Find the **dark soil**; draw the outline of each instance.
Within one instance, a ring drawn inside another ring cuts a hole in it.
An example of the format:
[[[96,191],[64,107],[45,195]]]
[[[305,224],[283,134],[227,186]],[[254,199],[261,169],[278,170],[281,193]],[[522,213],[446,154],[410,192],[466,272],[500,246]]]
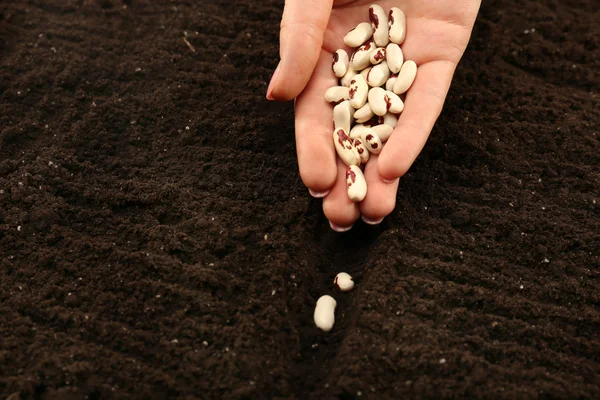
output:
[[[0,20],[0,399],[200,398],[223,399],[586,398],[600,398],[600,18],[596,0],[484,0],[469,49],[459,67],[444,110],[423,153],[400,185],[396,211],[378,228],[359,224],[348,234],[334,234],[321,212],[321,201],[310,198],[297,173],[292,105],[265,101],[266,85],[278,60],[278,29],[283,3],[279,1],[21,0],[1,2]],[[343,269],[358,281],[354,292],[338,295],[337,321],[333,331],[325,335],[312,324],[313,306],[320,295],[334,293],[331,280]],[[185,33],[195,53],[183,41]]]

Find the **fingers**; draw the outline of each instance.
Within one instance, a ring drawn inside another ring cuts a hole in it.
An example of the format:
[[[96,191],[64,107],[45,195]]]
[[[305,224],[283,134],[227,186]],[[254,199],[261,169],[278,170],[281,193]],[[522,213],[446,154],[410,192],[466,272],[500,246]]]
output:
[[[393,211],[396,203],[396,198],[399,180],[388,183],[384,181],[379,173],[379,157],[375,155],[371,155],[368,163],[366,164],[364,173],[368,188],[367,195],[364,200],[360,203],[360,209],[363,221],[368,224],[373,225],[380,223],[383,219]]]
[[[317,197],[322,197],[323,193],[332,188],[336,180],[337,173],[336,164],[336,154],[333,143],[332,106],[325,101],[324,94],[329,87],[336,85],[336,78],[331,72],[331,54],[321,50],[319,61],[311,79],[306,88],[297,99],[295,105],[295,120],[296,144],[300,175],[303,182],[313,193]]]
[[[287,101],[295,98],[301,93],[309,80],[319,57],[323,41],[324,32],[327,26],[332,7],[333,0],[286,0],[281,24],[280,39],[280,56],[281,60],[271,80],[267,93],[267,98],[283,101]]]
[[[395,128],[390,138],[384,147],[379,157],[379,172],[383,179],[391,182],[404,175],[409,169],[423,148],[434,125],[441,112],[451,81],[456,65],[449,61],[434,61],[420,66],[413,84],[406,94],[405,107]]]
[[[343,232],[349,230],[360,216],[359,205],[351,201],[348,197],[346,179],[346,166],[339,158],[337,161],[337,175],[335,184],[328,195],[323,199],[323,211],[326,217],[330,222],[331,228],[339,232]]]

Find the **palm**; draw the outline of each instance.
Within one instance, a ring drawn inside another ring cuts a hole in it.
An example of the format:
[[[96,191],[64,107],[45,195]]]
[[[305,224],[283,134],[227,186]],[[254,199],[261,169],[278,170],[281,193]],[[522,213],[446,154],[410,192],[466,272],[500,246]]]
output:
[[[405,13],[407,20],[407,34],[405,42],[401,45],[405,58],[415,61],[419,68],[416,80],[406,98],[405,107],[394,133],[378,157],[373,157],[366,167],[365,172],[369,190],[366,198],[359,205],[349,201],[345,192],[345,166],[336,158],[331,139],[331,107],[324,104],[323,95],[326,89],[337,84],[331,70],[331,54],[341,47],[350,51],[343,42],[344,35],[359,23],[368,20],[368,8],[374,1],[354,0],[336,0],[323,37],[322,50],[314,72],[296,104],[296,125],[298,152],[301,176],[309,188],[325,188],[330,190],[323,203],[324,212],[330,221],[339,226],[350,226],[361,214],[372,221],[378,220],[391,212],[395,205],[398,180],[386,183],[385,179],[396,178],[406,172],[420,152],[440,112],[455,69],[468,43],[472,27],[480,4],[478,0],[384,0],[376,2],[386,10],[399,6]]]

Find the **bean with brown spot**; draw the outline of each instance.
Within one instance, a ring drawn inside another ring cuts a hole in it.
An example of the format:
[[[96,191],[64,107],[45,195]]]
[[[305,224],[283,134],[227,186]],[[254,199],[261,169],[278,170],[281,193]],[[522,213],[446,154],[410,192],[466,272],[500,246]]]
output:
[[[369,41],[369,42],[358,48],[352,55],[350,61],[350,65],[354,70],[359,71],[369,66],[370,64],[370,58],[371,54],[376,48],[376,47],[373,41]]]
[[[338,103],[345,100],[348,100],[350,95],[349,88],[341,86],[335,86],[328,89],[325,93],[325,100],[328,102]]]
[[[406,18],[404,13],[401,9],[396,7],[392,7],[389,12],[389,40],[394,43],[399,45],[403,43],[405,39],[406,33]]]
[[[336,77],[341,78],[345,75],[348,69],[349,65],[349,57],[346,51],[342,49],[338,49],[333,55],[332,69]]]
[[[385,91],[385,96],[384,96],[388,111],[393,114],[398,114],[402,112],[404,108],[404,104],[398,95],[391,91]]]
[[[369,152],[364,145],[361,138],[355,138],[354,141],[354,147],[356,148],[359,155],[361,159],[361,164],[366,164],[368,161],[370,157],[370,153]]]
[[[370,60],[371,64],[376,65],[381,63],[386,57],[386,49],[382,47],[377,49],[371,53]]]
[[[353,108],[358,109],[364,106],[367,101],[368,91],[368,86],[363,76],[359,74],[360,75],[355,75],[351,82],[349,90],[349,95],[350,103]]]
[[[368,102],[371,108],[375,115],[379,116],[383,116],[387,113],[388,109],[388,103],[386,100],[386,91],[379,87],[374,87],[369,90],[368,95]]]
[[[361,169],[357,166],[352,165],[347,167],[346,172],[346,176],[348,197],[354,202],[359,202],[363,200],[366,196],[367,192],[367,186],[365,178],[363,173]]]
[[[379,154],[381,151],[383,146],[381,140],[377,134],[377,133],[373,132],[372,128],[370,128],[369,132],[365,132],[362,137],[362,141],[365,146],[371,153],[375,154]]]
[[[337,153],[342,161],[347,165],[360,165],[361,161],[360,157],[357,150],[354,146],[353,141],[346,133],[343,129],[335,129],[333,133],[333,139],[335,148]]]
[[[382,7],[376,4],[372,4],[369,8],[369,17],[373,31],[373,39],[376,45],[382,47],[386,46],[389,42],[389,38],[388,31],[389,27],[387,14]]]

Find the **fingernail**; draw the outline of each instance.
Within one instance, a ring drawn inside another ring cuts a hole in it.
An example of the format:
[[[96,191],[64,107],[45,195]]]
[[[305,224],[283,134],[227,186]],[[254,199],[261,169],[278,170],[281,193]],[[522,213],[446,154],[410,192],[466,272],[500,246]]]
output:
[[[267,92],[266,98],[269,100],[274,100],[274,98],[272,96],[273,87],[277,77],[280,70],[280,68],[281,62],[280,62],[275,70],[271,79],[268,87]]]
[[[388,184],[395,183],[398,179],[399,178],[392,179],[394,180],[389,180],[382,178],[382,180],[383,182]]]
[[[330,226],[334,231],[339,232],[346,232],[350,230],[353,226],[354,225],[351,225],[347,227],[342,227],[335,224],[330,221]]]
[[[328,190],[321,192],[316,192],[309,188],[309,192],[312,197],[317,198],[322,198],[329,194],[330,190]]]
[[[363,215],[362,217],[361,217],[364,222],[370,225],[376,225],[380,224],[383,220],[385,218],[383,218],[376,220],[372,220],[368,218]]]

